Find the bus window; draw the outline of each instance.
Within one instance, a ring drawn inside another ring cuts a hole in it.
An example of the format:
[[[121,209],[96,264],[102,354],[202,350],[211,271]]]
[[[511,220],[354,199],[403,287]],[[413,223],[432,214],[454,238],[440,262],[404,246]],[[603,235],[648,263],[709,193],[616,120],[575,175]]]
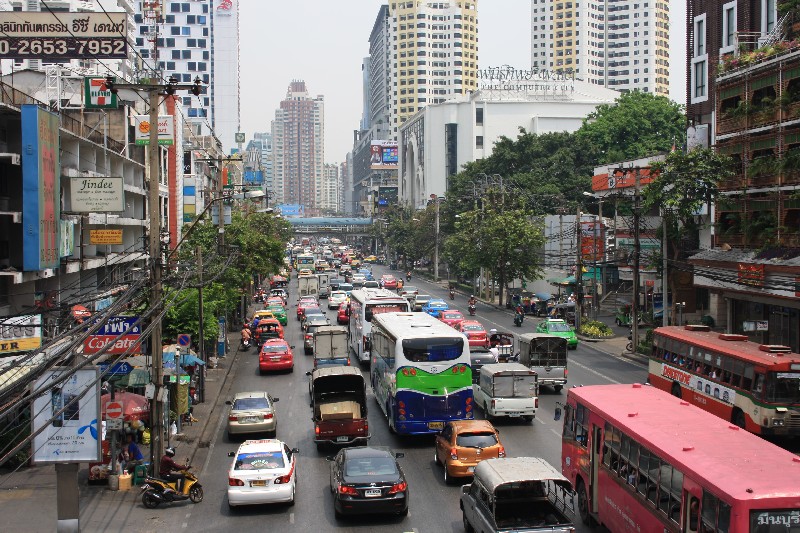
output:
[[[652,453],[650,455],[647,472],[647,495],[646,493],[647,500],[654,504],[657,504],[658,480],[660,469],[660,459]]]
[[[641,494],[646,495],[647,491],[647,469],[649,465],[649,451],[644,448],[640,450],[640,454],[638,463],[639,469],[639,478],[637,487],[637,491]]]
[[[770,372],[767,374],[766,387],[766,393],[765,397],[766,401],[780,403],[791,403],[793,404],[800,403],[800,373],[782,373]]]
[[[632,469],[629,465],[630,449],[630,440],[628,436],[622,433],[621,437],[620,460],[619,471],[621,475],[623,475],[630,471],[635,470],[635,464]]]
[[[683,482],[683,473],[678,470],[673,468],[672,480],[670,492],[670,498],[669,519],[678,524],[680,523],[681,511],[681,497]]]
[[[718,533],[727,533],[730,529],[730,522],[731,506],[724,502],[720,500],[719,505],[717,528]]]
[[[410,362],[421,363],[451,361],[459,358],[462,354],[464,346],[464,340],[460,338],[430,340],[422,338],[423,339],[407,339],[402,341],[404,355]]]
[[[636,441],[631,441],[630,447],[628,471],[622,476],[629,485],[634,486],[638,478],[636,465],[638,464],[639,450],[639,445]]]
[[[574,410],[571,405],[567,404],[564,407],[564,416],[563,437],[572,440],[575,438],[575,434],[573,426],[574,422]]]
[[[754,369],[753,365],[745,364],[744,369],[743,375],[743,379],[741,385],[742,388],[746,390],[750,390],[752,383],[754,375]]]
[[[582,405],[578,404],[576,413],[575,438],[580,445],[585,448],[587,447],[588,437],[588,427],[589,411]]]
[[[763,393],[764,385],[764,375],[760,373],[755,375],[755,380],[752,388],[752,392],[757,395],[757,397],[761,398]]]
[[[669,513],[670,499],[671,481],[673,473],[673,467],[667,463],[663,463],[661,467],[659,484],[658,499],[658,508],[667,515]]]
[[[687,530],[691,533],[695,533],[698,531],[699,519],[699,500],[693,496],[689,496],[690,504],[689,502],[688,525]]]
[[[715,531],[716,523],[717,506],[718,500],[714,495],[709,493],[710,492],[703,491],[702,512],[702,517],[700,527],[701,533],[709,533]]]

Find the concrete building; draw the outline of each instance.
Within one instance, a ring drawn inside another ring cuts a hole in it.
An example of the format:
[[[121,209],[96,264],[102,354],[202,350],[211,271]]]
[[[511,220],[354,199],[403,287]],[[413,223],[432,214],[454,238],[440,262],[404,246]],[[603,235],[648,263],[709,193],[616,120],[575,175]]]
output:
[[[605,2],[575,2],[568,0],[531,0],[531,63],[534,68],[553,70],[572,69],[580,80],[624,92],[636,89],[669,97],[669,3],[662,0],[609,0]]]
[[[434,2],[424,0],[390,1],[388,17],[392,48],[389,62],[391,74],[391,108],[392,132],[396,138],[399,129],[408,118],[427,105],[440,103],[457,96],[464,95],[478,88],[478,0],[445,0]]]
[[[511,90],[502,87],[478,91],[443,103],[431,105],[418,112],[401,127],[399,145],[399,194],[401,202],[422,208],[432,193],[441,196],[447,191],[448,177],[460,172],[464,164],[489,156],[497,139],[502,136],[515,137],[521,127],[530,133],[572,132],[580,127],[584,118],[599,105],[613,103],[619,93],[578,80],[548,81],[533,82],[528,90],[518,90],[519,85],[514,84]]]
[[[728,332],[748,335],[753,341],[790,346],[796,353],[800,348],[800,301],[797,281],[800,277],[800,202],[797,198],[800,179],[800,49],[796,45],[800,32],[791,21],[779,19],[776,2],[710,1],[691,0],[688,7],[687,78],[687,115],[692,121],[689,138],[696,145],[711,145],[734,160],[735,175],[719,184],[720,193],[707,221],[711,230],[701,242],[701,251],[688,260],[694,267],[694,284],[698,291],[707,291],[709,303],[706,312],[713,317],[717,326],[725,327]]]
[[[302,204],[307,215],[313,215],[315,211],[321,207],[324,160],[324,96],[310,97],[304,81],[296,80],[289,84],[286,96],[275,113],[275,119],[272,124],[274,171],[276,201],[280,204]]]
[[[319,207],[323,214],[337,214],[339,207],[339,195],[341,179],[340,176],[340,165],[335,163],[324,164],[324,166],[321,195],[321,199]]]
[[[239,0],[229,0],[222,2],[205,0],[201,1],[165,3],[163,13],[139,9],[136,15],[138,29],[135,41],[137,52],[143,62],[142,69],[145,73],[157,68],[164,80],[172,76],[180,83],[189,84],[199,77],[204,86],[202,94],[198,97],[191,95],[181,95],[181,100],[187,120],[193,124],[194,135],[214,135],[221,141],[226,152],[233,146],[240,123],[238,33],[238,10]],[[153,42],[156,38],[158,47],[158,64],[152,56]]]

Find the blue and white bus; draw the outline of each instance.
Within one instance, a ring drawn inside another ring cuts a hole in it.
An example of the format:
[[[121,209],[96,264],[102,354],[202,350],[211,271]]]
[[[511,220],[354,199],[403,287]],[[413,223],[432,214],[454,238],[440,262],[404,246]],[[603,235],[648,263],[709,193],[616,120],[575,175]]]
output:
[[[409,312],[409,304],[406,299],[391,291],[380,289],[360,289],[350,292],[350,312],[349,335],[350,350],[360,363],[367,363],[370,359],[369,338],[372,318],[377,315],[390,312]]]
[[[401,434],[427,434],[439,432],[447,421],[474,418],[474,408],[469,345],[465,336],[446,324],[424,313],[386,313],[375,317],[372,323],[371,340],[371,383],[378,403],[387,417],[390,429]]]

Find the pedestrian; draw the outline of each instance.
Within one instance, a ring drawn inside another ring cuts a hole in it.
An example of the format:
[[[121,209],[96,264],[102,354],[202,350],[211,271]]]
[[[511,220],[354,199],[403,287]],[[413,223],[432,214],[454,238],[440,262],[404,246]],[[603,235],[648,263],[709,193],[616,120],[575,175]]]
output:
[[[144,460],[144,456],[136,442],[135,435],[130,433],[128,436],[128,445],[126,450],[128,457],[126,469],[129,473],[134,473],[135,467],[142,464]]]

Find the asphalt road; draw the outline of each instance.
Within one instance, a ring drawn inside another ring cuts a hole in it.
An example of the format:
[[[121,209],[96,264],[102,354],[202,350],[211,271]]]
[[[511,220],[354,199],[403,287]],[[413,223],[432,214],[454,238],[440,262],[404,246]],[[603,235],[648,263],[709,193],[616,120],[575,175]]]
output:
[[[295,367],[293,373],[259,376],[256,350],[239,354],[230,392],[266,390],[280,399],[277,405],[278,428],[276,437],[301,450],[298,469],[298,485],[295,505],[258,506],[229,509],[226,496],[228,468],[231,460],[226,454],[236,450],[239,442],[230,442],[224,431],[224,409],[220,416],[215,438],[200,477],[206,490],[203,504],[173,510],[182,516],[181,530],[196,531],[241,530],[294,531],[445,532],[463,532],[459,507],[460,486],[445,486],[441,468],[433,464],[433,437],[412,438],[390,435],[384,416],[373,400],[369,402],[369,419],[373,445],[383,445],[405,453],[405,457],[399,460],[410,484],[410,513],[403,518],[381,516],[339,520],[335,519],[329,487],[329,467],[325,457],[317,451],[312,440],[312,428],[306,372],[312,365],[311,358],[303,355],[300,328],[291,303],[286,337],[295,347]],[[565,394],[544,389],[541,393],[537,417],[531,425],[520,421],[496,423],[509,456],[540,456],[560,469],[560,425],[553,420],[554,409]],[[569,354],[569,385],[644,382],[647,369],[628,360],[607,355],[583,344]],[[524,332],[534,331],[536,321],[528,318],[522,328],[513,328],[512,313],[479,304],[476,316],[486,327]],[[447,297],[445,289],[419,279],[413,279],[413,284],[435,296]],[[458,295],[451,306],[466,312],[466,298]],[[296,282],[293,277],[290,287],[290,302],[296,298]],[[374,272],[376,279],[388,269],[376,265]],[[328,311],[331,322],[335,324],[335,313]],[[590,531],[579,523],[577,531]]]

